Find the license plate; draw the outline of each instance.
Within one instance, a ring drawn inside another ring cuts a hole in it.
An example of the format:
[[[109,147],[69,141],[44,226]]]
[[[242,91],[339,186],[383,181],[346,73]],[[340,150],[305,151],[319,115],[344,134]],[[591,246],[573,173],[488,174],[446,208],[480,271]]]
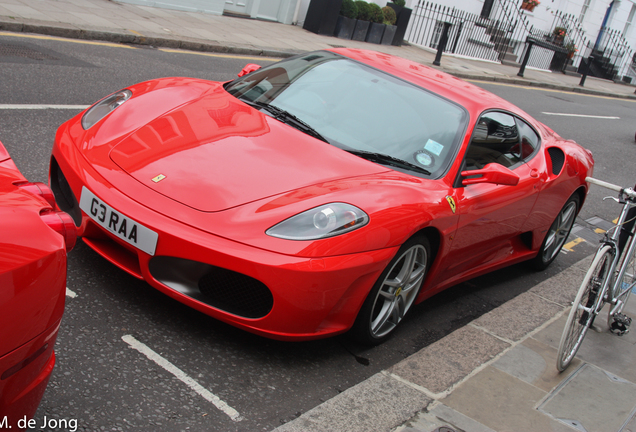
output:
[[[148,254],[154,256],[158,237],[157,233],[126,216],[125,216],[105,203],[85,187],[82,187],[80,202],[80,209],[84,211],[90,218],[117,237]]]

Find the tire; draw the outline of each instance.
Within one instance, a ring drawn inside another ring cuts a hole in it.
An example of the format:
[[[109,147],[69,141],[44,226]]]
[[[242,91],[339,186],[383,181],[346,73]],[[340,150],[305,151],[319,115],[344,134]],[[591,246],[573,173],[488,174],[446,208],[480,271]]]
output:
[[[559,345],[557,356],[557,369],[561,372],[566,369],[576,354],[589,328],[593,322],[597,312],[601,309],[605,292],[599,292],[604,285],[607,287],[605,282],[611,276],[609,272],[614,252],[610,246],[604,246],[597,252],[593,261],[583,280],[568,316]]]
[[[548,231],[537,255],[531,263],[536,270],[544,270],[551,264],[558,255],[561,249],[565,243],[569,235],[579,210],[579,198],[577,194],[573,194],[565,204],[555,219]]]
[[[430,244],[426,236],[416,236],[407,241],[398,251],[377,280],[362,306],[351,330],[348,335],[356,341],[366,345],[379,345],[390,337],[412,307],[427,273],[430,260]]]

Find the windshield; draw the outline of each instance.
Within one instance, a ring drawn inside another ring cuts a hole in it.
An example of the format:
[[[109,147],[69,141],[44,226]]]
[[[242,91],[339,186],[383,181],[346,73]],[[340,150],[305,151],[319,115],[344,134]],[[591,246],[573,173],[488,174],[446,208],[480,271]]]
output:
[[[388,159],[376,157],[385,155],[423,168],[422,170],[410,169],[406,164],[398,170],[425,177],[438,177],[446,170],[462,137],[467,116],[464,110],[451,102],[403,80],[355,61],[330,52],[308,54],[283,61],[262,69],[230,83],[226,88],[229,93],[247,102],[258,102],[272,105],[290,114],[308,125],[318,134],[331,144],[362,157],[369,154],[377,156],[368,159],[381,164]],[[397,164],[387,164],[395,169]]]

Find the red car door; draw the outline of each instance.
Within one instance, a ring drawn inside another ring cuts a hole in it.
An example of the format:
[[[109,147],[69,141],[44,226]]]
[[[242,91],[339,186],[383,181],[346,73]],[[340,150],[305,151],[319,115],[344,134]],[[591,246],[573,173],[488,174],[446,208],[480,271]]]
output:
[[[451,247],[452,259],[447,271],[457,278],[477,270],[482,267],[490,267],[509,258],[521,244],[520,236],[525,230],[524,225],[535,204],[542,181],[534,170],[523,161],[534,154],[537,143],[530,143],[512,115],[507,113],[492,111],[483,114],[478,121],[470,144],[465,156],[461,171],[468,171],[480,169],[489,164],[496,163],[508,168],[520,178],[518,184],[513,186],[500,184],[482,183],[463,186],[461,182],[465,177],[458,178],[454,192],[454,198],[459,219],[458,228]]]

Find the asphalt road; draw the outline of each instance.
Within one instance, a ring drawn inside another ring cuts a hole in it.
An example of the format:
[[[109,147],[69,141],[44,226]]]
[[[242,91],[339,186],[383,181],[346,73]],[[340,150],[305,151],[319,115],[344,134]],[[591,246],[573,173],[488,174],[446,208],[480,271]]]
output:
[[[571,252],[562,254],[546,272],[536,273],[520,264],[461,284],[416,307],[392,340],[374,349],[354,345],[344,337],[301,343],[275,342],[240,331],[181,305],[105,261],[80,241],[69,257],[67,306],[56,348],[57,365],[36,417],[38,426],[46,420],[78,420],[78,430],[172,430],[245,431],[270,430],[408,356],[560,271],[592,252],[593,246],[583,242]],[[246,62],[264,63],[268,60],[167,52],[153,49],[135,49],[43,39],[17,37],[0,37],[0,104],[42,104],[85,105],[133,83],[160,76],[191,76],[221,81],[233,78]],[[633,102],[487,84],[482,86],[516,103],[566,137],[572,137],[598,154],[597,173],[601,179],[632,184],[632,172],[627,161],[634,160],[633,122]],[[0,109],[0,137],[21,170],[31,181],[47,181],[48,161],[56,127],[77,113],[79,109],[4,109]],[[175,377],[167,362],[238,412],[243,420],[235,421],[198,392]],[[612,113],[621,120],[579,119],[541,114],[545,112]],[[130,346],[130,336],[152,350],[166,362],[160,365]],[[588,203],[582,213],[583,218],[596,214],[612,219],[614,214]],[[40,430],[68,430],[55,426]]]

